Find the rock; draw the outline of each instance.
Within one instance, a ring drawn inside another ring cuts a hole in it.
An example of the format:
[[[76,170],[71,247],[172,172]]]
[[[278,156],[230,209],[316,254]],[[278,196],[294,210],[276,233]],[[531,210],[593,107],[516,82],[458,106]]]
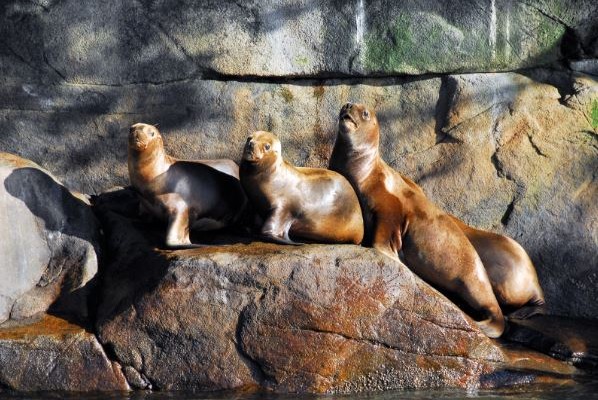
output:
[[[220,245],[218,235],[209,234],[214,246],[191,250],[168,251],[159,249],[163,240],[163,227],[154,227],[127,214],[135,209],[135,196],[127,189],[96,198],[96,209],[106,229],[108,252],[111,258],[104,277],[97,326],[100,341],[112,351],[118,361],[140,387],[147,387],[147,381],[155,389],[182,389],[205,390],[262,388],[282,392],[351,392],[405,388],[458,387],[493,387],[523,380],[531,382],[554,375],[571,376],[578,374],[575,368],[536,354],[536,361],[529,361],[529,353],[517,355],[484,336],[473,322],[447,299],[411,273],[405,266],[369,249],[346,245],[331,246],[323,245],[285,246],[228,239],[229,246]]]
[[[118,365],[110,361],[94,335],[88,332],[84,328],[53,316],[45,315],[39,320],[22,325],[0,328],[0,387],[21,391],[103,391],[130,390]]]
[[[0,253],[2,257],[2,278],[0,282],[0,324],[9,319],[19,320],[30,317],[37,313],[49,310],[54,313],[69,313],[73,318],[85,319],[89,314],[87,302],[93,286],[93,279],[97,271],[100,251],[100,227],[86,199],[80,194],[71,192],[59,183],[54,177],[34,163],[7,153],[0,153],[0,237]]]
[[[3,3],[0,15],[0,36],[4,38],[0,48],[0,78],[5,81],[115,85],[138,83],[162,83],[197,77],[257,76],[272,77],[318,76],[322,77],[504,71],[557,63],[564,58],[598,58],[595,23],[598,7],[593,0],[578,0],[572,8],[566,0],[516,2],[511,0],[493,0],[480,3],[473,0],[463,0],[449,4],[440,0],[392,2],[377,0],[356,0],[352,2],[272,0],[257,2],[197,2],[189,0],[172,3],[164,0],[127,2],[115,0],[100,2],[75,0],[28,2],[12,0]]]

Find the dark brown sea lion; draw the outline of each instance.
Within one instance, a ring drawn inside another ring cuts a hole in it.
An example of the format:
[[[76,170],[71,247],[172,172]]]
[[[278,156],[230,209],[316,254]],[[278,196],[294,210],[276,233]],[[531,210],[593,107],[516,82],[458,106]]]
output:
[[[475,248],[483,263],[488,275],[494,292],[500,305],[507,311],[515,311],[509,316],[518,317],[525,317],[542,311],[542,307],[545,302],[543,292],[539,283],[536,271],[530,258],[522,246],[512,239],[506,236],[474,228],[466,224],[452,215],[453,220],[460,228]]]
[[[178,160],[166,154],[161,133],[152,125],[138,123],[131,126],[128,141],[128,166],[131,185],[141,193],[144,208],[158,218],[168,223],[166,245],[173,248],[192,247],[189,236],[190,229],[201,230],[211,230],[230,226],[236,223],[246,207],[247,199],[238,180],[238,169],[232,160],[204,160],[200,162]]]
[[[366,220],[365,226],[372,231],[372,247],[397,260],[399,251],[403,252],[407,266],[424,279],[440,290],[466,303],[471,309],[473,318],[481,319],[477,324],[488,337],[501,337],[505,327],[505,321],[483,265],[473,246],[450,215],[444,212],[426,197],[422,190],[416,184],[388,166],[381,158],[379,152],[379,126],[375,113],[363,105],[347,103],[340,111],[338,133],[330,162],[330,168],[344,175],[352,184],[360,198]]]
[[[361,243],[363,235],[363,220],[357,196],[348,181],[338,173],[324,169],[295,167],[283,160],[281,153],[281,143],[276,136],[269,132],[259,131],[249,136],[246,143],[240,168],[240,180],[250,200],[265,222],[262,227],[262,234],[279,243],[296,244],[290,237],[329,243]]]

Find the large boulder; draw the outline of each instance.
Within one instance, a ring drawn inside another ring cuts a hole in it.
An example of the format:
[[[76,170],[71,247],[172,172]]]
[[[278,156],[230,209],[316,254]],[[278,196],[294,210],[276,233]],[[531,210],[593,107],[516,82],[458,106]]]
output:
[[[2,262],[2,278],[0,282],[0,324],[9,319],[20,320],[48,310],[54,313],[68,313],[71,317],[85,320],[88,315],[88,299],[98,267],[98,259],[100,252],[100,227],[85,197],[80,194],[71,192],[59,183],[54,177],[34,163],[7,153],[0,153],[0,251]]]
[[[214,245],[199,249],[173,251],[159,250],[163,243],[163,227],[154,227],[136,217],[135,196],[128,189],[99,196],[96,208],[105,227],[110,258],[103,281],[97,328],[100,341],[111,350],[132,385],[142,388],[211,390],[241,388],[264,388],[282,392],[351,392],[400,388],[457,387],[493,387],[507,383],[532,382],[545,374],[576,375],[575,368],[538,355],[514,355],[483,335],[473,321],[442,295],[411,273],[405,266],[370,249],[347,245],[308,245],[296,247],[252,242],[248,237],[227,237],[228,245],[222,245],[218,235],[211,234],[193,238],[197,241]]]
[[[44,314],[40,319],[19,325],[0,328],[0,388],[23,391],[107,391],[128,390],[129,386],[124,377],[119,366],[107,358],[104,350],[94,335],[82,327],[71,323],[63,319]]]
[[[262,76],[268,77],[378,75],[503,71],[556,63],[563,58],[598,57],[595,23],[598,7],[593,0],[578,0],[573,8],[567,0],[537,0],[522,2],[507,0],[464,0],[448,3],[441,0],[414,1],[356,0],[350,2],[275,0],[252,2],[224,1],[146,1],[124,2],[117,0],[99,2],[78,0],[29,2],[12,0],[3,2],[0,11],[0,79],[33,82],[60,82],[117,85],[135,83],[160,83],[197,77]]]

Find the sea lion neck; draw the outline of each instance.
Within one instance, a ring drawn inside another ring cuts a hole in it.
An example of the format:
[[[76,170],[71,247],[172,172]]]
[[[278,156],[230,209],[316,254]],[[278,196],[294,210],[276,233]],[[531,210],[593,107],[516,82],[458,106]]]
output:
[[[379,154],[378,141],[375,143],[364,143],[358,144],[346,137],[347,133],[338,132],[337,138],[332,153],[330,163],[330,168],[338,171],[346,175],[355,182],[363,180],[369,175],[376,165],[379,159]]]
[[[135,171],[134,175],[139,179],[147,181],[153,179],[167,170],[171,163],[170,157],[166,155],[166,154],[161,137],[150,142],[145,150],[137,150],[129,147],[128,163],[130,172]]]

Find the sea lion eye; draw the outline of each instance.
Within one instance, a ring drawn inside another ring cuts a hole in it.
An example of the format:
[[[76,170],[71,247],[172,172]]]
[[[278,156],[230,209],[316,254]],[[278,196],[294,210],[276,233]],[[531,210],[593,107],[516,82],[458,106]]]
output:
[[[267,151],[270,150],[271,146],[270,144],[265,144],[265,146],[264,146]]]
[[[362,116],[363,114],[363,118],[364,120],[368,120],[370,119],[370,115],[368,111],[369,110],[364,110]]]

